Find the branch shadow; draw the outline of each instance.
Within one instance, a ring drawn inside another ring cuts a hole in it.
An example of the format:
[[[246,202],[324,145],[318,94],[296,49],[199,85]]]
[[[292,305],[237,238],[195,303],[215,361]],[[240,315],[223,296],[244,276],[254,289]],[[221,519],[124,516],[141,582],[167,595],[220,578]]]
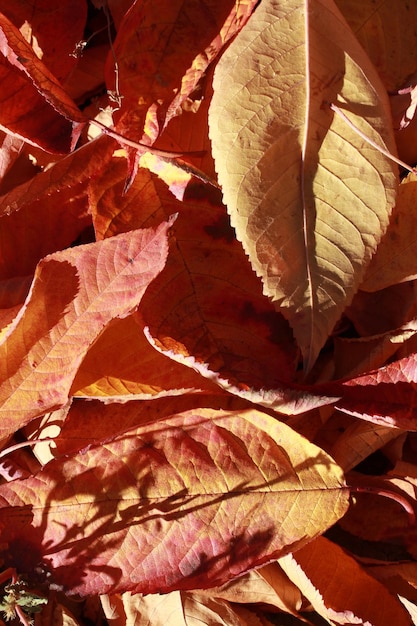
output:
[[[113,463],[120,446],[105,445],[106,455],[98,448],[85,454],[87,469],[80,471],[71,458],[51,461],[36,477],[40,492],[46,485],[52,485],[43,501],[41,493],[32,505],[16,506],[0,509],[0,525],[4,542],[3,565],[14,567],[33,584],[42,584],[80,595],[131,590],[145,593],[168,592],[177,589],[187,590],[218,585],[282,554],[283,549],[277,541],[277,524],[264,514],[263,503],[265,498],[269,498],[267,506],[276,499],[276,516],[280,516],[280,492],[275,492],[278,483],[285,483],[285,491],[304,491],[297,474],[302,468],[294,468],[283,460],[275,479],[266,482],[242,479],[236,482],[229,491],[214,487],[211,492],[203,492],[208,483],[201,483],[198,493],[175,480],[163,448],[158,449],[157,444],[165,434],[162,428],[141,442],[134,436],[122,438],[125,451],[122,461]],[[307,539],[302,534],[283,546],[286,552]],[[3,490],[14,491],[11,483],[0,488],[0,498],[5,495]],[[24,490],[27,484],[33,489],[33,479],[19,481]],[[316,459],[309,459],[304,465],[313,465]],[[202,465],[197,471],[204,471],[204,457]]]

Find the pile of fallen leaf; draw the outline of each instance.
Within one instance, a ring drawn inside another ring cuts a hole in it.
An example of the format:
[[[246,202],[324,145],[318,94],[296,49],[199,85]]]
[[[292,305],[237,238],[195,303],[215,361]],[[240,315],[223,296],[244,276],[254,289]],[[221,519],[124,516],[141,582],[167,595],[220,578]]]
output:
[[[417,206],[417,28],[417,4],[406,0],[88,0],[10,0],[0,8],[0,540],[0,607],[5,617],[40,626],[189,626],[199,624],[230,626],[316,624],[417,625]]]

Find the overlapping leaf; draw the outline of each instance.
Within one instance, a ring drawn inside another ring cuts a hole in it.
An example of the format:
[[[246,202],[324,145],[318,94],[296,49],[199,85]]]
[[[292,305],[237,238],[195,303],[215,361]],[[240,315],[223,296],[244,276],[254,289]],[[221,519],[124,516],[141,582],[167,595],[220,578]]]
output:
[[[64,586],[67,591],[84,595],[129,590],[146,593],[214,586],[304,544],[322,532],[343,515],[348,505],[348,494],[341,471],[324,452],[272,417],[256,411],[234,412],[199,410],[189,412],[131,431],[109,443],[93,447],[74,457],[53,460],[32,478],[0,486],[0,521],[3,543],[9,546],[1,555],[7,565],[19,563],[19,568],[29,574],[39,567],[49,574],[49,580]]]
[[[396,181],[395,168],[386,157],[370,146],[341,117],[330,110],[329,102],[341,107],[354,125],[384,148],[394,149],[387,98],[376,72],[331,0],[294,0],[283,3],[276,0],[268,0],[259,6],[246,27],[237,37],[220,60],[215,73],[213,98],[210,113],[210,129],[216,166],[232,222],[256,272],[263,280],[265,293],[273,299],[288,318],[303,352],[306,369],[310,368],[345,307],[353,297],[368,263],[387,225],[395,194]]]
[[[399,0],[394,3],[378,2],[371,0],[336,0],[337,5],[370,58],[382,79],[387,90],[393,91],[401,87],[404,81],[416,70],[417,60],[417,36],[414,26],[417,16],[417,6],[407,0]]]
[[[5,279],[33,274],[37,263],[46,255],[71,245],[87,226],[91,225],[87,195],[87,184],[91,177],[108,163],[113,150],[113,141],[104,137],[83,147],[76,154],[72,153],[25,183],[16,187],[0,198],[0,241],[2,252],[0,260],[0,278]]]
[[[45,150],[60,154],[68,152],[73,149],[85,122],[85,118],[53,75],[37,56],[32,48],[17,28],[4,15],[0,13],[0,36],[2,56],[0,58],[0,73],[2,84],[0,125],[7,131]]]
[[[145,170],[140,170],[133,185],[127,194],[122,194],[126,171],[124,162],[115,158],[111,174],[94,180],[90,186],[90,194],[94,223],[98,238],[133,228],[149,225],[175,211],[180,211],[174,229],[175,241],[165,270],[140,307],[144,322],[150,329],[151,334],[164,348],[187,356],[191,355],[228,379],[249,387],[270,388],[282,380],[289,380],[295,370],[297,355],[290,330],[284,319],[262,295],[260,283],[255,277],[231,228],[224,208],[219,201],[218,195],[197,184],[192,185],[183,203],[178,202],[161,182]]]
[[[375,255],[370,264],[361,287],[368,291],[375,291],[383,289],[388,286],[417,278],[417,264],[416,259],[417,255],[416,218],[416,211],[409,208],[416,205],[417,193],[417,179],[416,174],[410,174],[400,185],[397,201],[393,213],[393,218],[389,230],[382,240]]]
[[[354,559],[344,553],[342,549],[323,537],[319,537],[313,542],[296,553],[280,559],[280,563],[286,573],[308,599],[316,611],[331,624],[368,624],[372,626],[385,626],[390,623],[400,626],[411,626],[411,619],[399,600],[393,597],[385,587],[360,568]]]
[[[220,391],[217,386],[203,378],[189,368],[180,365],[155,350],[146,339],[142,327],[133,316],[120,320],[116,320],[104,330],[102,334],[89,350],[78,371],[71,389],[71,395],[93,397],[97,396],[106,397],[132,395],[145,399],[158,396],[182,394],[189,392],[199,392],[203,390]]]
[[[116,99],[122,96],[118,104],[120,111],[116,114],[118,131],[138,140],[142,138],[147,144],[153,144],[166,123],[172,118],[181,113],[183,104],[196,88],[209,64],[219,53],[222,48],[246,22],[256,4],[255,0],[244,2],[229,0],[220,3],[215,0],[176,0],[167,4],[164,0],[150,1],[134,2],[119,25],[113,53],[109,54],[106,70],[106,81],[108,88]],[[129,147],[129,180],[136,175],[138,162],[136,152]],[[204,92],[196,97],[204,98]]]
[[[156,229],[140,230],[104,241],[56,253],[45,258],[38,265],[28,298],[0,346],[0,413],[7,418],[0,423],[0,434],[12,433],[34,417],[66,403],[73,378],[87,349],[111,319],[126,315],[136,308],[147,286],[163,267],[167,253],[166,231],[171,222],[166,222]]]
[[[62,0],[53,6],[49,0],[26,0],[22,2],[18,0],[9,0],[2,7],[2,11],[8,18],[22,33],[25,38],[31,45],[35,53],[43,62],[58,80],[62,82],[77,62],[76,56],[72,54],[77,44],[83,37],[87,14],[87,3],[83,0]]]

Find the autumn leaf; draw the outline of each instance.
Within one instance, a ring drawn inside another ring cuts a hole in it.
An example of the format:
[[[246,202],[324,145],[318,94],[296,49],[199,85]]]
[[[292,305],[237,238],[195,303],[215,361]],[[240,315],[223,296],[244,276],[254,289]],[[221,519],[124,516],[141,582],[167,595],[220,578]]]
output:
[[[376,2],[372,0],[336,0],[336,4],[349,24],[358,40],[364,48],[383,81],[384,85],[389,92],[399,89],[410,75],[415,72],[417,63],[417,36],[414,26],[417,15],[417,5],[406,0],[399,0],[394,3]]]
[[[382,426],[394,427],[413,431],[417,430],[417,423],[416,368],[417,354],[413,353],[408,356],[401,358],[375,370],[344,380],[319,386],[315,389],[324,393],[334,393],[340,396],[335,405],[339,410]]]
[[[245,604],[249,603],[256,604],[269,605],[283,612],[297,616],[302,606],[302,598],[300,590],[292,583],[280,567],[278,563],[274,562],[252,571],[231,581],[220,587],[200,592],[208,596],[213,596],[227,600],[234,603]]]
[[[45,150],[60,154],[68,152],[73,149],[85,122],[85,118],[53,75],[35,54],[32,48],[17,28],[4,15],[0,13],[0,40],[2,56],[0,60],[0,73],[3,87],[1,101],[0,123],[3,129]]]
[[[304,356],[305,368],[310,369],[338,319],[360,284],[364,270],[387,227],[396,187],[396,169],[387,158],[372,147],[338,115],[330,110],[329,103],[338,105],[359,130],[384,148],[394,150],[388,102],[383,88],[374,69],[332,1],[326,0],[280,2],[269,0],[259,6],[246,27],[236,38],[220,60],[214,76],[214,94],[210,111],[210,130],[216,167],[231,220],[257,274],[262,278],[264,289],[289,320]]]
[[[157,230],[140,230],[102,242],[81,246],[47,256],[38,265],[28,298],[0,347],[0,404],[2,413],[8,417],[0,425],[1,434],[6,435],[25,425],[31,419],[66,403],[73,378],[87,349],[111,319],[128,314],[137,306],[146,287],[164,265],[167,253],[166,232],[172,221],[163,223]]]
[[[261,287],[231,229],[227,214],[217,194],[197,183],[190,185],[183,202],[177,201],[162,182],[142,168],[127,193],[123,194],[126,166],[123,160],[114,158],[111,173],[93,179],[89,188],[89,194],[94,225],[98,238],[135,228],[151,225],[157,220],[165,219],[170,213],[179,212],[173,233],[176,243],[172,247],[168,264],[141,306],[141,313],[144,323],[161,349],[193,357],[232,382],[255,388],[273,388],[281,381],[291,380],[297,362],[297,350],[287,322],[262,295]]]
[[[66,78],[77,62],[76,56],[72,54],[77,44],[83,37],[87,14],[87,6],[84,0],[63,0],[53,6],[48,0],[27,0],[23,3],[18,0],[8,0],[7,5],[2,6],[2,12],[20,31],[24,37],[32,47],[35,53],[43,62],[57,79],[62,82]]]
[[[103,168],[110,158],[113,150],[114,142],[105,136],[84,146],[76,154],[72,153],[49,167],[34,178],[14,188],[0,198],[0,240],[2,251],[0,262],[0,278],[5,279],[33,275],[37,264],[44,256],[70,246],[91,223],[87,192],[87,185],[91,177]]]
[[[246,22],[256,4],[255,0],[245,2],[208,0],[176,0],[168,3],[164,0],[146,0],[146,2],[134,2],[119,25],[114,47],[114,54],[109,53],[106,68],[106,85],[113,98],[118,101],[118,110],[115,115],[117,129],[122,135],[127,134],[132,138],[152,145],[169,120],[182,113],[182,105],[192,95],[209,64],[219,53],[222,48]],[[129,148],[129,183],[137,173],[138,152]],[[140,73],[137,65],[140,58]],[[158,19],[162,13],[165,19]]]
[[[381,241],[377,251],[368,268],[360,288],[369,291],[377,291],[398,283],[417,279],[417,269],[415,260],[417,251],[416,224],[415,226],[416,212],[410,210],[410,206],[415,204],[417,197],[417,175],[411,173],[401,183],[396,204],[393,211],[391,226]]]
[[[272,417],[257,411],[228,412],[203,409],[185,413],[130,431],[110,442],[84,450],[81,454],[52,461],[33,477],[0,486],[0,523],[3,543],[9,545],[2,555],[4,563],[17,563],[28,575],[39,567],[48,573],[49,580],[64,586],[68,592],[84,595],[125,591],[148,593],[192,589],[217,585],[300,546],[321,533],[343,515],[348,505],[348,494],[341,471],[324,452]],[[302,524],[298,514],[301,509],[303,513]]]
[[[120,397],[126,396],[147,399],[154,397],[199,392],[206,390],[219,393],[218,387],[189,368],[182,366],[155,350],[146,339],[140,319],[130,316],[123,319],[117,319],[110,323],[90,348],[78,370],[71,388],[71,395],[91,397]]]
[[[178,591],[163,595],[155,594],[145,596],[127,593],[122,596],[125,619],[125,624],[133,626],[139,614],[143,626],[191,626],[195,624],[216,624],[216,626],[263,626],[257,617],[256,613],[248,610],[244,611],[240,606],[232,606],[224,600],[213,597],[202,597],[197,593],[183,592]],[[240,610],[246,619],[242,621]]]
[[[320,537],[294,554],[283,557],[279,562],[281,566],[290,578],[301,590],[311,603],[315,610],[331,624],[368,624],[372,626],[385,626],[389,623],[401,626],[411,626],[410,616],[398,600],[391,595],[386,588],[362,570],[353,558],[344,553],[342,549],[323,537]]]

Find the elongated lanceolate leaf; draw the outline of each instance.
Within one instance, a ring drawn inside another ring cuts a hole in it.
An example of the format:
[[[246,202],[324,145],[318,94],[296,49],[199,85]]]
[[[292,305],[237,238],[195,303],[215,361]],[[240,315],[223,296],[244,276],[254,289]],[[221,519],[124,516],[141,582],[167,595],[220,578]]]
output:
[[[87,350],[110,320],[125,316],[137,307],[148,284],[163,269],[167,254],[167,230],[171,224],[172,219],[156,229],[138,230],[117,236],[108,240],[70,249],[47,256],[38,265],[28,298],[0,346],[0,435],[5,436],[16,431],[35,417],[65,404],[72,381]]]
[[[272,298],[289,320],[302,350],[306,369],[311,367],[341,314],[354,295],[364,271],[387,225],[396,190],[396,166],[355,132],[342,117],[331,110],[328,103],[336,104],[361,132],[382,147],[394,150],[387,97],[376,72],[332,0],[264,0],[223,56],[215,70],[214,93],[210,111],[210,130],[216,167],[232,222],[256,272],[263,280],[265,293]]]
[[[383,626],[394,624],[398,626],[411,626],[411,619],[397,597],[389,592],[387,588],[364,571],[356,561],[339,547],[323,537],[320,537],[292,555],[286,555],[279,563],[289,577],[299,588],[315,609],[329,624]]]
[[[63,586],[68,592],[86,595],[127,591],[153,593],[218,585],[252,568],[300,547],[336,522],[347,511],[349,495],[340,469],[328,455],[282,423],[258,411],[229,412],[200,409],[183,413],[127,432],[112,442],[91,448],[73,456],[54,460],[32,477],[0,486],[0,527],[2,531],[3,562],[31,576],[34,570],[49,572],[49,581]]]

